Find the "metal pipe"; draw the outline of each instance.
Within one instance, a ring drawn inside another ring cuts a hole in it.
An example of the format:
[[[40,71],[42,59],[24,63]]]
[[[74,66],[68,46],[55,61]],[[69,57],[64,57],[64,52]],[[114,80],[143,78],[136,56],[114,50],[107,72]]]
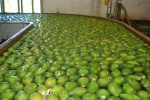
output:
[[[5,9],[4,0],[1,0],[1,12],[4,13],[5,13]]]
[[[34,13],[34,0],[32,0],[32,13]]]
[[[20,4],[21,2],[21,13],[23,13],[23,4],[22,0],[21,0]]]
[[[20,0],[17,0],[18,6],[18,13],[20,13]]]
[[[40,4],[41,14],[43,11],[43,6],[42,8],[43,2],[44,1],[40,0]]]

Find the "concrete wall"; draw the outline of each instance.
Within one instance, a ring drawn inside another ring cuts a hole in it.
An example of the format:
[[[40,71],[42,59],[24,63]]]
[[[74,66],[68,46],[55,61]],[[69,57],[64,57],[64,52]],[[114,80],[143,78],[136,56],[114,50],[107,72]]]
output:
[[[139,19],[150,20],[150,0],[122,0],[123,4],[125,7],[127,11],[130,18],[133,19]]]
[[[107,7],[104,5],[103,0],[43,0],[43,12],[46,13],[58,13],[56,12],[64,13],[77,14],[86,15],[99,16],[106,17],[106,11]],[[122,0],[123,5],[124,5],[127,10],[128,14],[131,19],[141,19],[150,20],[150,0]],[[117,0],[112,0],[114,6],[114,1],[116,1]]]
[[[43,0],[43,6],[44,4],[43,9],[44,14],[45,12],[48,13],[54,13],[58,12],[63,13],[80,14],[87,15],[93,15],[94,11],[94,1],[96,0]]]

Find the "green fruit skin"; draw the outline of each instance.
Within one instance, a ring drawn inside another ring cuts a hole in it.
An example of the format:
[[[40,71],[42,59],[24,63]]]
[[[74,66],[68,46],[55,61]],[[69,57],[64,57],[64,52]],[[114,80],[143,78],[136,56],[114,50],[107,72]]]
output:
[[[48,87],[47,86],[42,84],[43,85],[39,85],[37,89],[37,92],[40,93],[44,92],[48,90]]]
[[[53,95],[47,95],[45,99],[46,100],[59,100],[59,98],[57,96]]]
[[[0,93],[1,93],[5,90],[9,88],[10,88],[10,83],[8,82],[2,82],[0,85]]]
[[[113,70],[112,69],[111,76],[115,78],[116,77],[117,77],[121,76],[121,72],[117,69]]]
[[[98,83],[96,81],[92,81],[88,84],[87,88],[90,93],[93,93],[97,91],[99,87]]]
[[[79,96],[83,96],[87,91],[87,89],[82,87],[77,87],[68,93],[71,95]]]
[[[11,89],[14,91],[18,91],[22,89],[23,89],[23,84],[20,83],[20,82],[16,82],[12,84],[11,85]]]
[[[55,86],[56,84],[56,79],[53,77],[48,78],[45,82],[45,84],[47,87],[51,87],[50,88]],[[49,81],[50,81],[50,82],[49,83]]]
[[[137,80],[137,81],[142,79],[141,76],[135,75],[130,75],[129,77],[132,79]]]
[[[27,94],[31,94],[35,92],[36,92],[37,85],[34,83],[30,83],[26,85],[24,89],[24,90]]]
[[[100,67],[95,66],[91,66],[90,73],[94,74],[98,74],[101,69]]]
[[[22,79],[22,83],[25,85],[32,82],[33,80],[33,73],[29,73],[31,72],[27,73]]]
[[[97,100],[97,95],[96,94],[89,93],[85,94],[82,98],[82,100]]]
[[[69,98],[69,94],[67,90],[64,89],[59,92],[59,96],[61,100],[67,100]]]
[[[108,97],[108,99],[106,100],[122,100],[117,96],[112,96]]]
[[[15,96],[14,100],[28,100],[28,95],[24,90],[23,92],[22,90],[18,92]]]
[[[147,79],[142,79],[140,82],[141,85],[146,88],[150,86],[150,81]]]
[[[110,82],[111,82],[112,78],[113,77],[102,77],[104,78],[99,78],[98,81],[99,86],[102,87],[107,87]]]
[[[137,90],[140,90],[141,88],[141,84],[137,81],[133,79],[129,78],[127,78],[127,81],[131,87]]]
[[[125,78],[123,77],[116,77],[116,79],[115,77],[113,81],[118,84],[121,85],[125,82]]]
[[[78,96],[73,96],[69,97],[69,100],[80,100],[82,99]]]
[[[89,72],[87,69],[83,68],[81,68],[78,72],[79,75],[83,77],[84,76],[86,76]]]
[[[100,71],[99,76],[99,77],[103,78],[104,77],[110,76],[110,74],[109,70],[105,70],[107,69]]]
[[[88,78],[84,77],[80,77],[82,78],[79,78],[78,82],[81,87],[86,87],[87,86],[89,81]]]
[[[1,92],[0,99],[3,100],[12,100],[15,94],[15,92],[10,89],[5,90],[2,94]]]
[[[120,87],[121,86],[116,83],[113,82],[109,84],[108,87],[109,92],[114,96],[120,96],[118,95],[122,92],[122,88]]]
[[[94,74],[89,74],[88,77],[89,80],[96,81],[98,78],[98,76]]]
[[[103,100],[107,99],[110,95],[109,91],[105,89],[99,89],[96,93],[99,98]]]
[[[77,81],[79,79],[79,75],[77,74],[73,74],[69,76],[69,80],[72,81]]]
[[[77,73],[77,69],[73,68],[71,68],[66,71],[66,75],[69,76],[73,74]]]
[[[141,91],[138,91],[137,95],[141,98],[143,99],[141,100],[149,100],[150,99],[150,95],[147,91],[143,90],[139,90]]]
[[[146,88],[146,90],[149,94],[150,93],[150,86]]]
[[[65,89],[69,91],[73,90],[77,85],[77,83],[75,82],[67,82],[65,85]]]
[[[59,78],[57,81],[57,83],[63,85],[67,83],[68,79],[68,77],[64,75],[60,77]]]
[[[126,82],[123,86],[122,91],[123,89],[123,93],[132,94],[136,94],[136,90],[133,88],[127,83]]]
[[[141,98],[136,95],[132,94],[120,94],[120,98],[124,100],[143,100]]]
[[[64,89],[63,86],[59,85],[55,85],[52,89],[52,95],[54,95],[58,96],[61,90],[62,91]]]

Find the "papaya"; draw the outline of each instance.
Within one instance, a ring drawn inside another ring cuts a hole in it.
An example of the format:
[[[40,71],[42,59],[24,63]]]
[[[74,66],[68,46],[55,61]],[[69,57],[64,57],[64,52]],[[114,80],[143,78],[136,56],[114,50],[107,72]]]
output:
[[[99,91],[98,89],[96,93],[98,97],[102,100],[103,100],[107,99],[110,95],[109,91],[105,89],[99,89]]]
[[[125,82],[125,78],[123,77],[117,77],[115,78],[114,78],[113,82],[117,83],[117,84],[121,85]]]
[[[141,88],[141,84],[137,81],[133,79],[129,78],[127,78],[127,81],[131,87],[137,90],[140,90]]]
[[[63,89],[59,92],[59,96],[61,100],[67,100],[69,98],[69,94],[67,90]]]
[[[78,84],[82,87],[86,87],[88,85],[89,81],[90,80],[86,77],[80,77],[77,82],[78,82]]]
[[[149,100],[150,98],[150,96],[148,92],[144,90],[140,90],[141,91],[138,91],[137,95],[141,98],[143,99],[141,100]]]
[[[122,91],[122,87],[121,89],[120,85],[116,84],[118,83],[112,82],[108,85],[108,89],[111,94],[111,95],[115,96],[119,96],[119,95]]]
[[[126,82],[123,86],[122,91],[123,89],[123,93],[132,94],[136,94],[136,90],[133,88],[127,83]]]
[[[110,96],[110,98],[109,96],[107,100],[121,100],[121,98],[117,96]]]
[[[120,98],[124,100],[143,100],[141,98],[136,95],[132,94],[120,94]]]
[[[96,94],[88,93],[86,93],[82,98],[82,100],[97,100],[98,99]]]
[[[90,93],[94,93],[98,90],[99,86],[97,82],[95,81],[91,81],[91,83],[90,81],[87,87],[87,88]]]
[[[70,95],[69,100],[80,100],[82,99],[78,96],[71,96]]]
[[[69,91],[73,90],[76,86],[77,88],[77,83],[75,82],[67,82],[65,85],[65,89]]]
[[[98,81],[99,86],[102,87],[107,87],[110,82],[112,81],[112,77],[102,77],[104,78],[99,78]]]
[[[122,75],[120,71],[118,70],[120,69],[114,69],[113,71],[112,69],[111,76],[115,78],[116,77],[118,77]]]
[[[69,95],[79,96],[83,96],[87,91],[87,89],[82,87],[77,87],[75,88],[69,92]]]

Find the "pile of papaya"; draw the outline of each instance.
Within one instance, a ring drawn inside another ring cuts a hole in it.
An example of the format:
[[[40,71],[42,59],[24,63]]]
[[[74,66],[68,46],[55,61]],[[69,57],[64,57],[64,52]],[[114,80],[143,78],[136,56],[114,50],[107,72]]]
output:
[[[16,43],[7,50],[4,54],[0,56],[0,100],[150,100],[150,46],[138,38],[132,33],[121,26],[115,23],[106,20],[82,16],[71,15],[51,14],[34,14],[14,15],[12,14],[7,17],[13,20],[33,22],[35,27],[29,31]]]

